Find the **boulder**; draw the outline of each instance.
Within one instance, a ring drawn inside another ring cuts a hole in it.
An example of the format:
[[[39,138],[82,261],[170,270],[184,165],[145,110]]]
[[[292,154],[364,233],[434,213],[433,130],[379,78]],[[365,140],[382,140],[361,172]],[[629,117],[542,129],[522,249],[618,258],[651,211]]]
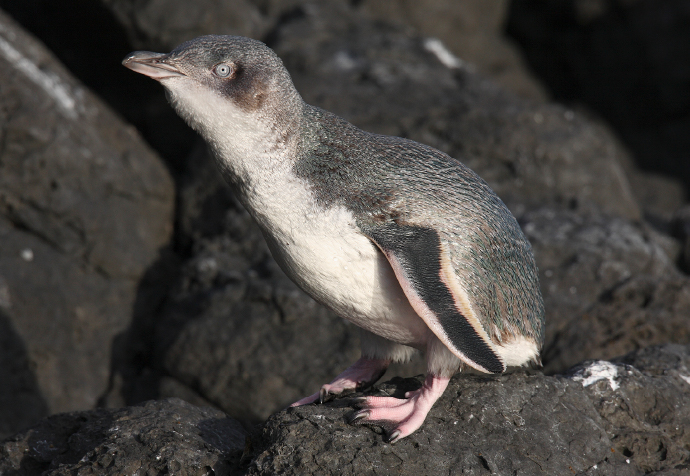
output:
[[[614,362],[590,361],[571,369],[566,375],[548,376],[518,372],[496,378],[472,375],[457,375],[432,410],[421,429],[394,445],[385,444],[376,429],[348,426],[344,420],[350,409],[338,403],[300,407],[275,414],[250,440],[250,462],[246,474],[501,474],[572,474],[631,475],[667,471],[663,474],[680,474],[690,463],[687,428],[690,423],[690,346],[667,345],[638,351]],[[421,380],[399,379],[378,386],[375,393],[401,397],[404,392],[421,384]]]
[[[394,22],[412,27],[424,36],[441,40],[453,54],[470,67],[487,76],[502,87],[519,95],[540,102],[547,100],[547,93],[524,63],[523,54],[515,42],[504,34],[504,26],[510,3],[510,0],[496,0],[489,2],[481,0],[467,0],[460,2],[444,0],[427,0],[422,2],[413,0],[363,0],[358,4],[367,14],[381,22]]]
[[[168,399],[120,409],[104,409],[55,415],[44,420],[27,431],[5,441],[0,449],[0,475],[60,475],[87,474],[110,475],[163,474],[196,475],[229,474],[231,468],[237,466],[244,445],[246,432],[238,422],[211,408],[199,408],[178,399]]]
[[[687,316],[690,312],[690,279],[679,271],[670,255],[679,255],[679,244],[668,237],[657,232],[649,225],[603,214],[544,207],[527,212],[521,219],[521,224],[533,247],[540,273],[540,281],[546,309],[546,342],[542,355],[546,373],[562,372],[578,362],[588,359],[609,359],[642,347],[669,342],[690,343],[690,329]]]
[[[1,392],[0,435],[14,432],[39,416],[56,412],[93,408],[109,386],[110,369],[116,356],[113,339],[131,325],[133,316],[150,313],[161,293],[147,294],[151,288],[140,282],[159,257],[159,250],[166,245],[172,233],[173,184],[164,166],[131,126],[127,126],[97,98],[72,77],[41,44],[0,11],[0,197],[0,327],[2,331],[2,363],[11,360],[9,367],[3,366]],[[142,294],[152,298],[148,303],[136,300]]]

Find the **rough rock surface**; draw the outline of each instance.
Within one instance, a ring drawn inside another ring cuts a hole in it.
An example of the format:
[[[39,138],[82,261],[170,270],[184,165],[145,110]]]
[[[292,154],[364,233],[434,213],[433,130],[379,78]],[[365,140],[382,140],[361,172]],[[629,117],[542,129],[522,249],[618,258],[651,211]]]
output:
[[[580,361],[590,359],[609,359],[639,348],[670,341],[684,343],[690,342],[690,329],[688,318],[690,314],[690,280],[678,270],[671,256],[678,256],[678,243],[658,233],[648,225],[596,213],[587,213],[545,207],[528,212],[520,218],[520,222],[535,251],[546,312],[546,341],[543,356],[546,373],[561,372]]]
[[[497,378],[469,375],[456,376],[443,396],[433,408],[423,427],[411,436],[393,445],[383,443],[380,435],[366,428],[353,428],[343,422],[348,410],[336,404],[302,407],[274,415],[251,441],[252,459],[247,474],[519,474],[606,474],[633,475],[667,470],[679,472],[690,468],[689,436],[687,430],[690,420],[690,348],[672,345],[646,349],[627,356],[618,362],[594,361],[585,363],[562,376],[527,375],[519,372]],[[379,386],[378,392],[400,396],[413,382],[409,379],[393,381]]]
[[[285,475],[322,474],[354,475],[385,474],[411,475],[426,474],[579,474],[598,475],[683,474],[690,466],[690,346],[668,345],[643,349],[614,361],[587,361],[563,375],[549,376],[519,372],[498,377],[457,375],[418,432],[392,445],[385,443],[376,427],[351,426],[344,422],[351,411],[348,398],[340,398],[322,405],[310,405],[280,412],[252,431],[248,439],[239,424],[216,410],[194,407],[175,398],[117,410],[101,410],[52,416],[25,432],[6,440],[0,447],[0,475],[132,474],[210,474]],[[421,385],[421,379],[394,379],[366,392],[398,396]]]
[[[451,51],[470,67],[488,76],[505,89],[537,101],[544,101],[547,95],[540,83],[536,81],[529,70],[525,67],[521,52],[511,40],[503,33],[504,25],[508,11],[510,0],[496,0],[489,2],[482,0],[466,0],[461,2],[444,0],[427,0],[422,2],[413,0],[364,0],[358,3],[364,11],[374,18],[382,22],[393,22],[411,26],[421,34],[428,37],[440,39]]]
[[[111,111],[74,79],[44,47],[0,11],[0,340],[2,344],[0,379],[0,435],[8,435],[45,414],[93,407],[108,387],[114,338],[131,324],[133,312],[150,313],[152,302],[135,301],[152,289],[139,281],[158,257],[158,250],[168,242],[172,231],[173,194],[172,181],[158,157],[145,145],[133,128],[122,123]]]
[[[4,476],[57,475],[91,474],[98,475],[170,474],[187,475],[225,475],[237,464],[245,443],[245,431],[240,424],[215,409],[196,407],[178,399],[169,399],[121,409],[100,409],[88,412],[80,412],[55,415],[44,420],[30,429],[5,441],[0,449],[0,474]]]

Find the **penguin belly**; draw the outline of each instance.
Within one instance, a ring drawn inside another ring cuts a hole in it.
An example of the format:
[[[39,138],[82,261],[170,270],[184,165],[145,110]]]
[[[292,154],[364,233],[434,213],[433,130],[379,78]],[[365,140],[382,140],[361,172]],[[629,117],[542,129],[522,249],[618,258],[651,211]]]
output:
[[[361,233],[356,225],[354,215],[342,206],[324,210],[315,210],[302,214],[292,213],[281,222],[273,220],[271,230],[261,227],[269,247],[275,259],[287,275],[308,294],[343,318],[372,333],[397,343],[411,346],[423,350],[426,346],[430,331],[424,322],[412,308],[387,260],[374,243]]]

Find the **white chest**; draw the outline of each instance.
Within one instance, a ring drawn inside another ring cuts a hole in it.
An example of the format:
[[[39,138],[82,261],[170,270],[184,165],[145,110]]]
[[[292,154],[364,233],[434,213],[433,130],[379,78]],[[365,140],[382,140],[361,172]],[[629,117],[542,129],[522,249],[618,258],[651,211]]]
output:
[[[256,195],[248,201],[249,209],[259,224],[275,259],[290,278],[315,299],[330,308],[340,316],[373,333],[399,343],[420,346],[426,337],[426,326],[411,307],[385,257],[368,238],[359,232],[353,214],[343,207],[336,207],[326,210],[316,206],[306,185],[294,176],[288,175],[274,185],[266,185],[254,191]]]

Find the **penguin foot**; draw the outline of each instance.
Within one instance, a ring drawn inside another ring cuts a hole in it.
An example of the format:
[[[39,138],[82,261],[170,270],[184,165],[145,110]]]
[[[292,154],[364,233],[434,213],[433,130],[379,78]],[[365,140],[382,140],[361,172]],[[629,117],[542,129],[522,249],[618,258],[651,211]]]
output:
[[[360,390],[365,389],[370,386],[382,377],[390,364],[390,360],[378,359],[370,359],[362,357],[355,363],[340,374],[329,384],[323,385],[320,391],[309,396],[301,399],[289,406],[294,407],[316,402],[318,400],[321,404],[326,399],[328,395],[338,395],[347,389]]]
[[[443,393],[448,385],[450,378],[428,375],[423,386],[419,389],[405,394],[405,400],[392,397],[381,397],[375,396],[356,399],[356,404],[360,409],[350,417],[350,424],[370,424],[380,426],[386,431],[385,441],[393,443],[411,434],[421,427],[428,413],[434,404]]]

